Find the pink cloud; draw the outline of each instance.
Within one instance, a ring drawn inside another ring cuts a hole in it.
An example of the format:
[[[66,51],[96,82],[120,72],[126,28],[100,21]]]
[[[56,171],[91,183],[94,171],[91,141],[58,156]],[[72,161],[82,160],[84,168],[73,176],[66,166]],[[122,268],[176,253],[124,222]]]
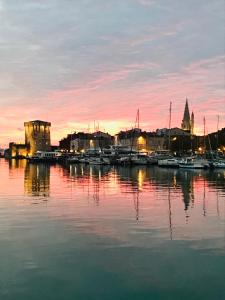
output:
[[[10,141],[24,141],[24,133],[16,128],[23,128],[23,122],[32,119],[40,119],[47,120],[52,122],[52,139],[54,143],[71,131],[78,130],[87,130],[88,126],[91,128],[94,120],[99,121],[101,128],[113,133],[119,130],[134,126],[134,122],[137,108],[140,108],[141,120],[141,126],[146,130],[152,130],[168,126],[169,102],[173,101],[172,126],[180,126],[186,97],[189,98],[190,109],[195,111],[195,115],[196,125],[198,132],[202,131],[203,125],[203,117],[206,116],[208,132],[215,131],[217,119],[217,115],[220,114],[220,127],[225,127],[224,94],[224,87],[221,78],[224,78],[224,57],[220,56],[209,60],[204,60],[187,66],[177,73],[169,73],[146,81],[138,82],[133,81],[131,85],[121,84],[139,72],[151,68],[156,69],[161,68],[157,65],[153,64],[137,64],[125,65],[123,68],[100,74],[87,81],[85,84],[79,83],[75,83],[73,87],[63,90],[54,90],[45,96],[38,99],[27,99],[26,106],[14,105],[9,105],[4,108],[4,114],[0,119],[0,126],[1,130],[0,135],[1,144],[5,145]],[[117,87],[118,82],[122,85]]]

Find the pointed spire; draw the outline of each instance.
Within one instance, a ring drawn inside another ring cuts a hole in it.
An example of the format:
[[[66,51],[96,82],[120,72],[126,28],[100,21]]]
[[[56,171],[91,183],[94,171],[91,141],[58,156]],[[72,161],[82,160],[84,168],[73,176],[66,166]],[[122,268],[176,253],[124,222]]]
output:
[[[181,127],[183,130],[191,131],[191,122],[189,109],[188,100],[186,97],[186,102],[184,112],[183,118],[182,122]]]
[[[186,102],[185,106],[184,115],[183,119],[186,121],[189,121],[190,119],[189,107],[188,103],[188,99],[186,97]]]

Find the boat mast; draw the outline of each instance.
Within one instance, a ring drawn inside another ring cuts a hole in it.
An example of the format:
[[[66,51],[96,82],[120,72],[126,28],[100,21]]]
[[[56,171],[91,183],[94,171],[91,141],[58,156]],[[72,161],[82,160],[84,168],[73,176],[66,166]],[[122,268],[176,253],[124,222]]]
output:
[[[134,130],[135,128],[140,129],[140,113],[138,108],[136,116]]]
[[[137,128],[140,129],[140,115],[139,110],[138,108],[137,115]]]
[[[169,117],[169,134],[168,147],[169,151],[170,150],[171,142],[171,118],[172,106],[172,102],[170,102]]]
[[[219,114],[217,117],[217,150],[219,146]]]
[[[206,122],[205,117],[205,115],[203,119],[204,127],[204,153],[206,150],[206,144],[205,135],[206,131],[205,133],[206,130],[205,125]]]
[[[140,126],[139,122],[139,118],[140,114],[139,115],[139,110],[138,108],[136,117],[135,121],[135,125],[132,131],[133,131],[132,134],[131,144],[130,155],[130,160],[131,158],[131,154],[133,149],[134,143],[135,133],[135,129],[138,125],[138,130],[139,128],[139,124]]]

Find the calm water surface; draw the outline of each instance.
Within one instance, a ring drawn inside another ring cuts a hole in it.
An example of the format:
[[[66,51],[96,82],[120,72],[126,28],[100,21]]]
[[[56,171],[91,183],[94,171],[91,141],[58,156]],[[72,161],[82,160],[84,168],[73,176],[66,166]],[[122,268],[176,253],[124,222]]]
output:
[[[1,158],[0,163],[0,300],[34,300],[49,299],[82,300],[102,299],[107,300],[190,299],[225,299],[225,171],[195,171],[164,169],[149,167],[122,168],[74,165],[68,166],[29,165],[24,161],[13,161],[9,163]]]

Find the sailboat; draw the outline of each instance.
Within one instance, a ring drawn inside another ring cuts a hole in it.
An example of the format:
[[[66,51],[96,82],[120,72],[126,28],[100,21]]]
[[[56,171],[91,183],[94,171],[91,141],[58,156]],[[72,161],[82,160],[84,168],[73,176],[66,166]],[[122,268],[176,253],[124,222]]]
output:
[[[210,167],[209,161],[205,158],[192,157],[188,157],[183,159],[179,162],[179,166],[180,168],[193,169],[205,169]],[[203,120],[204,122],[204,148],[206,152],[206,148],[205,131],[205,116]]]
[[[217,156],[213,158],[212,159],[210,163],[210,167],[212,168],[216,168],[225,169],[225,160]],[[219,129],[219,114],[217,117],[217,149],[219,146],[219,137],[218,133]]]
[[[169,157],[165,159],[158,160],[158,166],[163,167],[179,167],[179,163],[177,159],[172,157]],[[172,102],[170,102],[169,117],[169,130],[168,145],[168,149],[170,152],[171,144],[171,122],[172,106]]]
[[[138,148],[138,151],[133,150],[134,146],[135,132],[140,131],[141,133],[140,126],[140,112],[138,108],[135,122],[135,126],[134,126],[132,135],[131,140],[130,153],[126,156],[121,157],[118,161],[122,164],[125,165],[147,165],[149,159],[146,153],[140,152]]]

